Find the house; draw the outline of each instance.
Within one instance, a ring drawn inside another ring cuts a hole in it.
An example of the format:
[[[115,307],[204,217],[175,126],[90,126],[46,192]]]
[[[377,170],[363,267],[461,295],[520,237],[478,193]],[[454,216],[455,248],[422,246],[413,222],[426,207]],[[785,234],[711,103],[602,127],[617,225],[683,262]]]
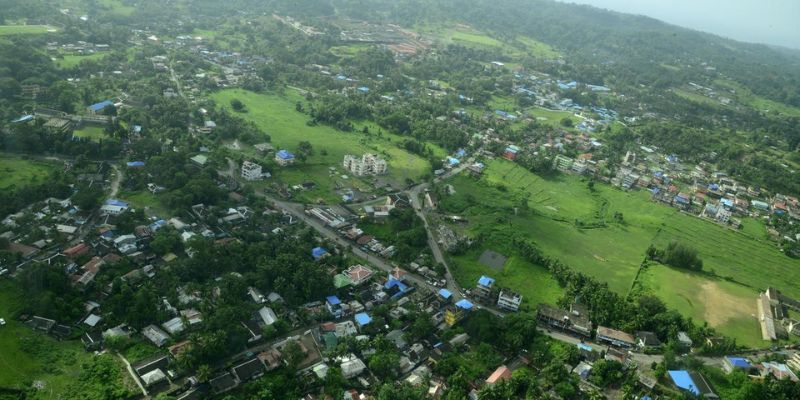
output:
[[[519,294],[507,289],[502,289],[498,297],[497,306],[501,309],[507,311],[514,312],[518,311],[523,297]]]
[[[350,379],[355,377],[361,374],[365,369],[366,371],[366,366],[362,360],[361,360],[353,354],[351,354],[348,356],[343,358],[340,365],[342,376],[346,379]]]
[[[287,166],[293,164],[295,160],[295,156],[287,150],[279,150],[276,154],[274,159],[276,163],[280,166]]]
[[[142,334],[155,345],[158,347],[163,347],[170,339],[169,335],[154,325],[150,325],[142,329]]]
[[[588,317],[588,311],[581,304],[573,304],[570,311],[559,309],[546,304],[540,304],[537,309],[537,319],[551,327],[568,331],[584,337],[590,337],[592,332],[592,323]]]
[[[723,362],[722,369],[727,373],[731,373],[735,370],[742,370],[747,372],[753,367],[747,359],[739,357],[727,356],[723,358]]]
[[[85,254],[89,251],[89,247],[86,243],[82,242],[78,244],[63,251],[62,254],[69,258],[76,258],[81,256]]]
[[[343,314],[343,311],[341,306],[341,302],[337,296],[328,296],[326,299],[326,306],[329,312],[336,318],[341,318]]]
[[[359,328],[362,328],[371,323],[372,319],[367,313],[359,313],[354,316],[355,321]]]
[[[493,385],[499,382],[507,381],[511,379],[512,373],[510,369],[506,365],[502,365],[496,369],[485,381],[487,385]]]
[[[220,394],[231,390],[237,386],[238,382],[231,373],[226,373],[210,380],[209,383],[212,389],[215,394]]]
[[[259,309],[257,313],[261,321],[264,325],[269,326],[273,324],[278,321],[278,318],[274,311],[270,308],[265,306]]]
[[[233,373],[237,377],[240,382],[246,382],[250,380],[255,379],[264,375],[265,371],[264,365],[260,359],[256,357],[248,361],[246,361],[232,368]]]
[[[438,297],[442,300],[446,302],[449,302],[452,297],[452,293],[448,290],[444,288],[443,288],[438,291]]]
[[[204,155],[200,154],[190,157],[190,161],[197,166],[202,167],[206,165],[208,161],[208,157]]]
[[[604,342],[610,345],[625,348],[631,348],[635,346],[637,342],[634,337],[627,333],[602,326],[598,326],[597,331],[597,335],[596,337],[599,342]]]
[[[686,391],[693,395],[707,399],[720,399],[711,389],[707,382],[700,374],[683,370],[672,370],[668,372],[669,376],[673,383],[678,389]]]
[[[260,180],[263,177],[262,168],[260,165],[250,161],[244,161],[241,168],[241,175],[245,180],[252,181]]]
[[[593,368],[593,364],[582,361],[571,371],[580,377],[581,379],[586,380],[589,376]]]
[[[358,286],[364,283],[369,280],[372,276],[373,272],[368,268],[360,264],[349,267],[345,272],[345,275],[347,275],[354,285]]]
[[[164,329],[168,333],[173,335],[178,334],[183,331],[185,327],[181,318],[180,317],[176,317],[167,321],[161,325]]]
[[[104,340],[103,335],[99,332],[87,332],[81,336],[81,340],[85,347],[86,351],[97,351],[102,349],[103,344]]]
[[[445,323],[449,326],[453,326],[460,320],[469,312],[473,310],[474,306],[470,301],[466,299],[462,299],[457,302],[454,306],[449,306],[445,309],[445,313],[444,317]]]
[[[478,281],[476,286],[472,293],[476,296],[484,300],[489,298],[495,281],[494,279],[487,276],[481,276]]]
[[[660,341],[655,333],[647,331],[639,331],[635,333],[637,345],[640,349],[654,348],[658,348],[662,346],[662,342]]]
[[[761,365],[762,375],[765,376],[770,373],[774,377],[779,380],[789,379],[793,382],[798,382],[798,378],[794,372],[785,364],[774,362],[762,362]]]

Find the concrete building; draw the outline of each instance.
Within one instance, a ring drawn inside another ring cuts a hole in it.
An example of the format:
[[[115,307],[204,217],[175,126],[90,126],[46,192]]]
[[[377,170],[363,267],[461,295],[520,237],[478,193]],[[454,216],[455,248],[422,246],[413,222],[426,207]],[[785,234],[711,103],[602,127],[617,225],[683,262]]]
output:
[[[344,156],[343,167],[354,175],[356,176],[377,175],[385,174],[387,172],[388,166],[387,162],[373,154],[366,153],[360,159],[355,156],[349,154]]]
[[[497,306],[501,309],[508,311],[514,312],[518,311],[522,301],[522,296],[519,294],[514,292],[506,289],[500,291],[500,293],[498,297]]]
[[[281,150],[276,153],[276,155],[274,159],[278,165],[283,166],[287,166],[293,164],[295,160],[295,156],[287,150]]]
[[[245,180],[252,181],[260,180],[263,177],[262,168],[259,164],[254,163],[250,161],[244,161],[241,168],[241,175]]]

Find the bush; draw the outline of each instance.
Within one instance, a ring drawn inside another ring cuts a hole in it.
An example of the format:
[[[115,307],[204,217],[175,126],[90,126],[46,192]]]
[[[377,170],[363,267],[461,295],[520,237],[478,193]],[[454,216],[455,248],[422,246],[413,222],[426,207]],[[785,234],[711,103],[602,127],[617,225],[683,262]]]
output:
[[[696,249],[690,247],[681,243],[675,242],[671,242],[665,250],[661,261],[666,264],[677,268],[681,268],[699,271],[702,270],[703,264]]]

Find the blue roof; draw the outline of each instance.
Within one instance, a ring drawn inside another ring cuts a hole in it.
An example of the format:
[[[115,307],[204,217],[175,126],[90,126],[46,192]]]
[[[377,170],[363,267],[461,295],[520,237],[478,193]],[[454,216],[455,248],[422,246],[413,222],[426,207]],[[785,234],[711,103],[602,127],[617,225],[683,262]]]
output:
[[[458,149],[456,153],[456,157],[463,157],[467,155],[467,154],[466,150],[462,149]]]
[[[594,350],[592,347],[583,343],[578,343],[577,346],[579,349],[590,352]]]
[[[132,162],[127,162],[127,166],[130,167],[141,167],[145,166],[145,163],[142,161],[130,161]]]
[[[450,165],[456,165],[460,164],[460,161],[458,159],[451,157],[447,157],[447,160]]]
[[[134,125],[133,127],[133,131],[136,133],[141,133],[142,130],[142,126],[140,125]]]
[[[483,286],[491,286],[493,285],[495,281],[493,278],[486,276],[481,276],[478,281],[478,285],[479,284]]]
[[[95,112],[103,110],[106,106],[113,105],[113,102],[109,100],[106,100],[101,102],[91,105],[88,107],[90,110]]]
[[[372,321],[371,317],[366,313],[359,313],[354,316],[355,320],[359,326],[364,326],[368,324]]]
[[[363,87],[359,87],[357,90],[363,93],[367,93],[371,90],[368,87],[364,86]]]
[[[726,358],[734,367],[748,369],[752,366],[751,365],[748,360],[744,359],[745,358],[727,356]]]
[[[687,371],[683,370],[675,370],[673,371],[668,371],[670,377],[677,387],[691,392],[696,395],[700,395],[700,392],[697,386]]]
[[[733,207],[734,203],[734,200],[724,198],[720,200],[723,206],[728,207],[728,208]]]
[[[277,152],[277,157],[278,157],[285,160],[294,159],[295,157],[293,154],[286,150],[281,150]]]
[[[327,303],[334,306],[336,305],[340,305],[341,303],[337,296],[328,296],[326,299]]]
[[[327,254],[328,254],[327,250],[321,247],[317,247],[313,249],[312,249],[311,253],[314,258],[318,259],[322,257]]]
[[[461,299],[463,300],[459,300],[456,304],[457,307],[467,310],[472,310],[473,306],[473,305],[470,301],[466,299]]]
[[[109,199],[104,203],[107,205],[117,206],[126,208],[129,207],[129,204],[123,201],[115,199]]]
[[[449,299],[452,295],[452,294],[449,290],[442,288],[444,289],[440,289],[439,294],[439,295],[445,299]]]

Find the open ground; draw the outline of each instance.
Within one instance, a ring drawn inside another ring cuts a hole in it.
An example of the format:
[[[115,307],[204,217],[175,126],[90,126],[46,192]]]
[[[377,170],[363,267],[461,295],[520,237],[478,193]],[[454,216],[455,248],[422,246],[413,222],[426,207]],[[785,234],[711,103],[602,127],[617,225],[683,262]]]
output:
[[[42,179],[55,169],[54,164],[41,161],[27,160],[20,157],[8,155],[0,155],[0,189],[5,189],[11,186],[22,186],[27,184],[34,183]]]
[[[508,161],[494,160],[487,163],[486,175],[478,181],[463,175],[451,181],[457,193],[439,201],[444,210],[462,215],[471,222],[465,227],[455,228],[483,241],[479,249],[454,258],[454,272],[461,285],[472,287],[477,276],[494,272],[477,261],[483,249],[495,250],[514,258],[514,250],[500,246],[520,236],[534,242],[547,254],[560,260],[575,269],[606,283],[621,295],[631,290],[648,247],[652,244],[662,248],[675,239],[696,247],[704,261],[704,273],[691,273],[659,265],[652,266],[639,277],[639,283],[644,289],[657,295],[671,307],[698,321],[705,321],[742,343],[754,346],[764,345],[753,317],[757,291],[773,286],[791,296],[800,297],[800,289],[795,284],[800,276],[800,261],[786,257],[773,244],[649,201],[646,192],[625,192],[603,185],[595,185],[593,190],[579,177],[564,175],[544,179]],[[543,298],[540,293],[523,291],[530,281],[546,279],[549,273],[540,267],[528,266],[517,279],[498,281],[538,300]],[[622,212],[623,223],[615,222],[610,216]],[[763,226],[762,222],[745,219],[744,224]],[[551,291],[552,286],[545,284],[544,289]]]
[[[254,122],[270,136],[272,143],[276,149],[287,149],[294,152],[300,141],[308,141],[313,145],[313,154],[304,162],[285,168],[277,168],[274,173],[274,177],[289,185],[296,185],[309,180],[315,182],[318,188],[306,194],[310,198],[321,198],[331,201],[339,201],[333,190],[338,186],[347,187],[358,186],[369,189],[363,180],[343,179],[340,175],[349,175],[340,168],[344,154],[360,155],[368,152],[375,153],[388,160],[389,166],[387,178],[403,186],[407,179],[416,180],[430,172],[430,162],[396,146],[405,138],[385,132],[378,136],[378,128],[367,123],[356,124],[358,128],[369,126],[371,134],[367,135],[361,132],[342,132],[324,125],[312,126],[307,125],[308,115],[296,111],[295,106],[297,102],[305,103],[305,99],[294,91],[287,91],[286,95],[262,94],[236,89],[219,91],[211,96],[219,106],[231,110],[230,101],[238,98],[247,108],[248,112],[236,114],[241,117]],[[332,177],[328,168],[332,166],[338,168],[337,174]]]

